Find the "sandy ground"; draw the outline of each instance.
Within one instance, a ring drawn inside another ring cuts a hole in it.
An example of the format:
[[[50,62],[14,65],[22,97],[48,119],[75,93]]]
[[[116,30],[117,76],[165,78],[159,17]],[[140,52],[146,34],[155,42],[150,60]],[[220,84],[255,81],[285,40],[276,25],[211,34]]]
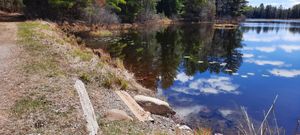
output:
[[[16,23],[11,22],[13,23],[0,23],[0,127],[4,127],[4,123],[5,124],[10,121],[8,111],[18,96],[17,89],[16,90],[17,85],[20,81],[20,78],[18,77],[16,68],[18,64],[18,56],[20,49],[16,44],[17,32],[17,28]]]

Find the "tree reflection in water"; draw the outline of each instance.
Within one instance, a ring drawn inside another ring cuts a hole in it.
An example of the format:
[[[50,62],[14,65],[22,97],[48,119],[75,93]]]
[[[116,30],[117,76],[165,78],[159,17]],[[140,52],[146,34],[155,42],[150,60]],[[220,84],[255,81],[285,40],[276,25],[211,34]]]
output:
[[[121,58],[124,62],[125,67],[131,72],[134,73],[136,78],[145,86],[154,90],[158,87],[158,80],[161,84],[162,88],[167,89],[172,85],[177,74],[179,67],[183,67],[186,74],[191,76],[198,72],[202,73],[207,71],[217,74],[221,72],[231,74],[237,71],[242,62],[242,55],[239,48],[243,47],[242,42],[242,33],[240,29],[213,29],[213,24],[206,24],[170,26],[166,28],[157,29],[153,30],[154,29],[133,30],[121,35],[118,41],[109,43],[105,48],[110,52],[111,56]]]

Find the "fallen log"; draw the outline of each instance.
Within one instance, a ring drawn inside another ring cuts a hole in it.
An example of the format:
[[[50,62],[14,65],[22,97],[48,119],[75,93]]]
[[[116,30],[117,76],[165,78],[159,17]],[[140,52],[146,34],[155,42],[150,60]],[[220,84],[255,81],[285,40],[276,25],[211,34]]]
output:
[[[89,135],[96,135],[98,132],[99,127],[97,122],[94,110],[91,102],[85,87],[83,82],[82,81],[77,79],[74,86],[79,96],[82,109],[84,113],[84,116],[87,122],[87,124],[86,126],[89,133]]]

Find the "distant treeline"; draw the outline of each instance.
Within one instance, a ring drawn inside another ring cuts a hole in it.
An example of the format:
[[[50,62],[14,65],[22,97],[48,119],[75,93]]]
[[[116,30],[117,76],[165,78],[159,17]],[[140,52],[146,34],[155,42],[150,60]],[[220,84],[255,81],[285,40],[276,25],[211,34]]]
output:
[[[275,7],[277,6],[267,5],[261,4],[260,6],[256,7],[249,6],[246,11],[245,14],[247,18],[257,18],[274,19],[299,19],[300,17],[300,4],[298,4],[296,5],[291,8],[283,8],[283,6]]]
[[[0,10],[15,11],[22,10],[25,15],[30,18],[45,18],[55,20],[77,20],[86,21],[92,23],[104,23],[127,22],[142,22],[166,17],[174,19],[182,19],[190,21],[211,21],[216,18],[220,19],[224,18],[228,19],[237,18],[241,16],[247,3],[247,0],[0,0]]]
[[[22,0],[0,0],[0,10],[10,12],[16,12],[21,11],[23,6],[22,4]]]

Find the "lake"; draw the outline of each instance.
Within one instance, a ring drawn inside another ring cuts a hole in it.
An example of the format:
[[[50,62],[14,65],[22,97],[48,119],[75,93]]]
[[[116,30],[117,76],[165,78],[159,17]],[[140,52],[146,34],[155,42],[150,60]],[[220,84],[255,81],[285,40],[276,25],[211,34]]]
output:
[[[183,122],[194,128],[201,127],[211,127],[215,132],[230,133],[237,131],[237,127],[244,119],[241,110],[241,106],[245,107],[250,117],[255,125],[259,124],[270,107],[277,94],[278,98],[274,110],[277,120],[278,126],[283,128],[287,134],[291,134],[295,132],[297,121],[300,117],[300,21],[294,20],[248,20],[240,24],[239,29],[214,29],[212,24],[208,23],[198,24],[178,25],[174,25],[166,27],[152,27],[135,30],[130,30],[125,33],[121,33],[120,36],[96,38],[87,39],[88,46],[92,48],[103,48],[109,52],[112,57],[122,59],[126,68],[135,75],[138,81],[148,88],[157,91],[157,95],[164,97],[175,110]],[[273,128],[276,124],[272,113],[268,121]]]

